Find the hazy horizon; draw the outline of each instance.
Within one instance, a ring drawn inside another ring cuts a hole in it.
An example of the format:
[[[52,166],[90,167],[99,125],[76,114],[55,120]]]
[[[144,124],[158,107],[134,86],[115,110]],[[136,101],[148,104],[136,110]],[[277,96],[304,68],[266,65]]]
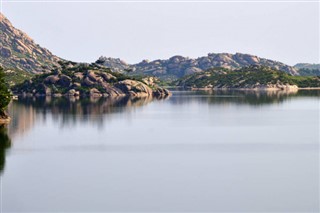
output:
[[[209,53],[245,53],[282,62],[291,65],[298,63],[319,63],[319,2],[283,2],[263,3],[251,2],[241,3],[227,2],[176,3],[163,2],[151,3],[131,2],[124,3],[98,2],[92,3],[84,2],[76,4],[75,2],[14,2],[2,1],[2,12],[12,23],[15,27],[25,32],[41,46],[46,48],[59,57],[80,62],[92,62],[103,56],[122,59],[128,63],[137,63],[145,59],[151,60],[164,59],[177,55],[193,58],[205,56]]]

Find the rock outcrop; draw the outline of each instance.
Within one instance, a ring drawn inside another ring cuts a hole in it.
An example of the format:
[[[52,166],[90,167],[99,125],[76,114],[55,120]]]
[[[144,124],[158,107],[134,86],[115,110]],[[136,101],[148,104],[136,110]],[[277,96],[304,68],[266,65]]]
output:
[[[0,53],[0,66],[1,66],[7,69],[18,69],[26,71],[32,73],[38,73],[47,72],[54,68],[55,66],[59,66],[58,61],[62,60],[53,54],[48,50],[41,47],[32,40],[28,35],[21,31],[15,28],[7,18],[0,12],[0,29],[1,33],[0,36],[1,40]]]
[[[118,72],[124,71],[127,70],[128,72],[131,66],[124,61],[118,58],[105,57],[101,56],[96,62],[96,63],[101,64],[109,68],[112,68],[113,71]]]
[[[21,84],[13,87],[13,92],[18,95],[31,96],[56,96],[54,97],[64,96],[75,97],[80,96],[103,97],[115,97],[119,96],[144,97],[166,97],[171,94],[168,90],[158,87],[152,79],[149,79],[150,85],[146,79],[140,79],[129,77],[119,73],[113,72],[109,69],[103,68],[96,64],[85,64],[70,62],[61,63],[62,68],[47,74],[38,75],[32,79],[28,80]]]
[[[298,75],[297,69],[293,67],[287,65],[280,62],[275,61],[258,57],[253,55],[238,53],[234,54],[224,53],[211,53],[206,56],[194,59],[186,57],[180,56],[174,56],[168,59],[164,60],[158,60],[152,61],[144,60],[139,63],[130,65],[119,59],[115,59],[103,57],[100,57],[96,62],[112,69],[119,72],[124,71],[134,74],[145,74],[158,77],[167,80],[180,78],[191,74],[203,72],[208,69],[216,67],[220,67],[234,70],[252,65],[258,65],[265,66],[285,72],[294,75]]]

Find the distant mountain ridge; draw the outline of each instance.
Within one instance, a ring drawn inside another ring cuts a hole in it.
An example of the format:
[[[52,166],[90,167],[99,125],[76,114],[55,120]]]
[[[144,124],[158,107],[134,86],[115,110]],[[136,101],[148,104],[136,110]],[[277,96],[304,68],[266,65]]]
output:
[[[20,30],[15,28],[7,18],[0,12],[0,29],[1,33],[0,36],[1,40],[0,53],[0,65],[7,69],[18,69],[26,71],[32,73],[37,73],[48,72],[54,68],[54,66],[59,66],[58,61],[63,60],[58,57],[54,55],[48,50],[41,47],[37,44],[26,34]]]
[[[232,54],[228,53],[210,53],[206,56],[195,58],[196,59],[180,56],[174,56],[168,59],[148,61],[144,60],[139,63],[134,64],[130,64],[120,59],[113,58],[101,57],[95,63],[110,68],[114,71],[127,73],[133,75],[146,75],[159,77],[163,80],[175,80],[190,74],[200,73],[212,68],[219,67],[235,70],[243,67],[247,67],[253,65],[269,67],[273,69],[280,70],[293,75],[300,75],[298,67],[293,67],[277,61],[258,57],[254,55],[239,53]],[[0,47],[0,66],[2,66],[7,70],[13,70],[17,69],[33,73],[48,73],[60,67],[60,61],[66,61],[51,53],[50,51],[38,45],[25,33],[15,28],[5,16],[0,13],[1,46]],[[301,74],[308,75],[308,71]]]
[[[114,69],[115,71],[119,71],[124,70],[131,71],[136,74],[146,74],[155,76],[159,77],[163,79],[175,79],[180,78],[186,75],[202,72],[211,68],[220,67],[230,69],[238,69],[242,67],[246,67],[251,65],[255,65],[266,66],[275,69],[280,70],[293,75],[299,75],[298,70],[293,67],[280,62],[258,57],[253,55],[247,54],[238,53],[234,54],[226,53],[209,53],[208,55],[194,59],[188,57],[178,56],[174,56],[168,59],[162,60],[156,60],[152,61],[144,60],[142,62],[135,64],[128,64],[120,59],[101,57],[95,62],[110,68]]]

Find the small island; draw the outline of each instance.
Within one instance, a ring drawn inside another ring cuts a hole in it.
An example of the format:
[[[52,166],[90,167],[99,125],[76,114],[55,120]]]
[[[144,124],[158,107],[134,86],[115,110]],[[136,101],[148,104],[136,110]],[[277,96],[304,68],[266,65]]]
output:
[[[187,89],[203,90],[222,89],[252,90],[287,90],[310,89],[320,89],[320,76],[295,76],[285,72],[281,71],[269,67],[254,65],[249,66],[234,70],[223,68],[213,68],[206,71],[186,76],[179,80],[175,82],[175,85]]]

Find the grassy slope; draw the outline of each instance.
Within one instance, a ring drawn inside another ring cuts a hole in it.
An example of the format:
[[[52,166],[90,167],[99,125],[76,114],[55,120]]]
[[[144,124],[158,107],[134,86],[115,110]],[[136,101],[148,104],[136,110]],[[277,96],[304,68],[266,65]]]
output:
[[[5,79],[9,86],[11,87],[16,85],[17,84],[23,83],[24,81],[32,78],[33,76],[33,74],[27,72],[22,70],[16,69],[6,69],[5,72]]]

